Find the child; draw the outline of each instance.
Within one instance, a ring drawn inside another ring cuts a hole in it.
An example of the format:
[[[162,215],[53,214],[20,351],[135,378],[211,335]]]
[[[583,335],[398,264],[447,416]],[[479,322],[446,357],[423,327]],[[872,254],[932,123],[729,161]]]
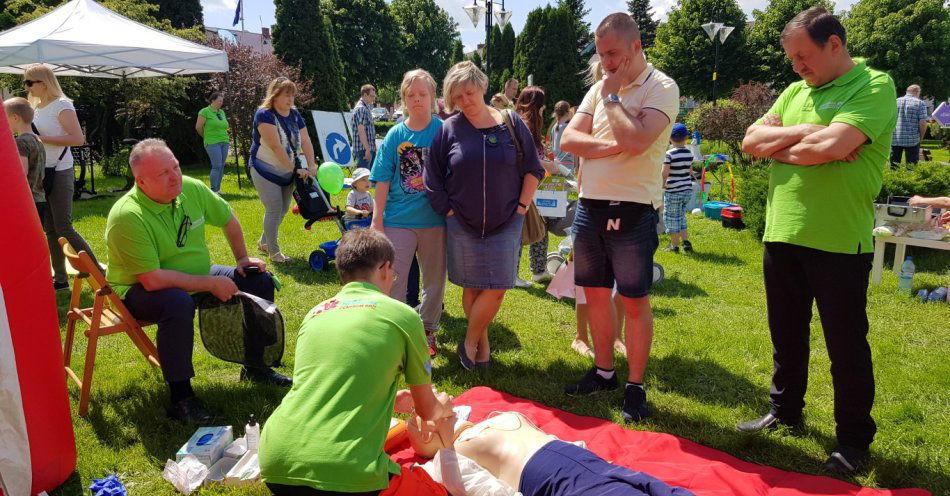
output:
[[[44,180],[45,150],[42,144],[32,130],[31,126],[34,114],[34,110],[26,99],[19,97],[15,97],[4,101],[4,107],[11,130],[14,134],[21,164],[28,181],[39,216],[42,220],[46,201],[43,184]]]
[[[369,179],[370,173],[369,169],[363,168],[356,168],[353,174],[352,190],[348,194],[346,202],[346,213],[344,217],[344,222],[350,222],[361,219],[368,219],[372,214],[374,207],[374,199],[369,191],[371,184]]]
[[[677,123],[673,126],[670,139],[673,145],[666,153],[663,168],[663,178],[665,186],[664,199],[664,222],[666,226],[666,232],[671,235],[670,244],[665,250],[679,253],[679,246],[682,241],[684,251],[690,252],[694,249],[688,239],[686,213],[686,209],[692,195],[692,183],[691,168],[693,157],[692,153],[686,146],[688,131],[685,125],[681,123]]]

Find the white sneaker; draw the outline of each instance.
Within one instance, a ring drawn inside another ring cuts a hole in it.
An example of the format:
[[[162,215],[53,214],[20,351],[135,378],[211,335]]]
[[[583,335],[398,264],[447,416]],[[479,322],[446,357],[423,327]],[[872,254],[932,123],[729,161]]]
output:
[[[523,288],[521,289],[529,288],[533,286],[532,283],[531,283],[520,278],[516,278],[515,285],[518,288]]]
[[[536,283],[542,283],[547,282],[552,280],[553,276],[546,271],[545,272],[534,274],[532,276],[532,280]]]

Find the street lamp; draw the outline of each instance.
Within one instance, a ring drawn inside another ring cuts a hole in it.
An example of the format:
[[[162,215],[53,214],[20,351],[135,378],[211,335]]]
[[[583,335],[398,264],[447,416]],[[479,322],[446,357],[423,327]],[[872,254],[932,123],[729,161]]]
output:
[[[714,71],[712,76],[713,86],[713,105],[716,105],[716,94],[717,78],[719,58],[719,45],[723,44],[734,29],[732,26],[727,26],[722,23],[716,22],[709,22],[701,25],[701,26],[715,46],[715,54]],[[716,42],[718,38],[719,43]]]
[[[483,59],[485,67],[485,73],[490,76],[490,63],[489,59],[491,30],[493,25],[493,16],[500,28],[504,29],[513,13],[505,9],[504,0],[499,1],[491,0],[473,0],[473,4],[463,7],[473,24],[473,27],[477,27],[480,19],[484,14],[486,31],[485,56]],[[500,6],[499,10],[493,9],[496,5]]]

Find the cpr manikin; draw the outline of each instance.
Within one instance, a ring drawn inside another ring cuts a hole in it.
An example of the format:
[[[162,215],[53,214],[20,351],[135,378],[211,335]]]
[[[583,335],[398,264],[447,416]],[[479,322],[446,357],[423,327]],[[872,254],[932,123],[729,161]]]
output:
[[[673,488],[648,475],[608,463],[581,446],[564,442],[536,427],[529,419],[517,412],[494,413],[485,420],[476,424],[464,422],[457,426],[454,418],[447,419],[423,433],[418,422],[408,422],[408,429],[411,445],[419,456],[430,458],[441,448],[453,448],[456,452],[473,461],[499,479],[525,496],[594,496],[633,495],[680,496],[692,494],[682,488]]]

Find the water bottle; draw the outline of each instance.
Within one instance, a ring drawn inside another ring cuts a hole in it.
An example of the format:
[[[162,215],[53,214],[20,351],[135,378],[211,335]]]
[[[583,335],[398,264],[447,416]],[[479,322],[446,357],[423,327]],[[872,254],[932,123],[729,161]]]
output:
[[[948,288],[944,287],[939,287],[932,292],[928,298],[928,302],[939,303],[946,302],[947,298]]]
[[[260,427],[256,420],[255,416],[252,413],[245,428],[245,437],[248,451],[256,450],[258,447],[260,436]]]
[[[915,270],[915,266],[911,256],[907,256],[901,267],[899,279],[899,292],[907,295],[911,294],[913,282],[913,278]]]

